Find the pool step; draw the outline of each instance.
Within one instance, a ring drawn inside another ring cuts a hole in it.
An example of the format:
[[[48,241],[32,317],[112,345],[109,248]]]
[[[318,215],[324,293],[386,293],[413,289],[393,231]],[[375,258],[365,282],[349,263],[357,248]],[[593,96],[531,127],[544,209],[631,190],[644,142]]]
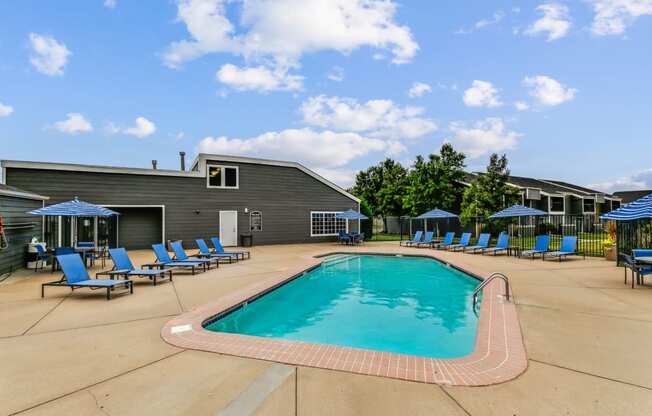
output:
[[[328,266],[332,266],[348,261],[354,257],[357,257],[348,254],[344,254],[342,255],[334,255],[326,257],[322,263],[324,267]]]
[[[216,413],[217,416],[244,416],[255,415],[267,406],[277,408],[279,405],[283,407],[290,405],[294,408],[295,402],[284,400],[282,388],[288,383],[294,383],[295,379],[295,367],[274,363],[253,381],[250,385],[222,410]],[[292,385],[291,390],[294,394],[294,385]],[[275,397],[275,392],[279,392],[279,396]],[[273,403],[275,400],[281,402]]]

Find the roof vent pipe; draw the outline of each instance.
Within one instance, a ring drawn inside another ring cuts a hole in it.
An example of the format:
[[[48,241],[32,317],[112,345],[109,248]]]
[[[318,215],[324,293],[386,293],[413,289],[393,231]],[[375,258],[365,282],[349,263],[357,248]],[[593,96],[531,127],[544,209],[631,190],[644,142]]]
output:
[[[185,153],[184,151],[180,151],[179,153],[180,159],[180,169],[181,171],[185,171]]]
[[[155,170],[157,169],[157,160],[153,160],[151,161],[152,165],[152,169]]]

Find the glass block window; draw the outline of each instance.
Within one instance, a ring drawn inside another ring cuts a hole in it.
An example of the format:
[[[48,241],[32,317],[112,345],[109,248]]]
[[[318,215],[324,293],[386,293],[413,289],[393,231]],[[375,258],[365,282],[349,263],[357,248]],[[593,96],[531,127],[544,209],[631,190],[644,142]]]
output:
[[[347,227],[346,220],[334,218],[340,212],[311,212],[311,236],[336,236],[340,232],[347,232]]]

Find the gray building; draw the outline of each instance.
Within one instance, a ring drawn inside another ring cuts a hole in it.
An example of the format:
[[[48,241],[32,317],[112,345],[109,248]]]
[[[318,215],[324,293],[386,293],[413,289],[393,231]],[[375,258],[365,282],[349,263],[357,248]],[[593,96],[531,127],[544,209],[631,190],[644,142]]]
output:
[[[600,215],[621,207],[621,197],[604,193],[584,187],[557,180],[539,179],[510,175],[508,183],[520,191],[523,205],[541,210],[552,215]],[[468,173],[465,185],[470,184],[480,173]]]
[[[194,240],[219,235],[224,245],[238,245],[242,234],[251,234],[255,244],[318,242],[332,239],[340,231],[357,230],[358,223],[334,219],[336,213],[350,209],[359,210],[359,199],[299,163],[218,155],[200,154],[191,165],[190,170],[176,170],[150,169],[3,160],[1,164],[4,183],[47,197],[46,206],[75,198],[110,208],[122,214],[116,218],[81,218],[75,232],[68,218],[49,218],[44,221],[43,237],[49,246],[68,245],[73,240],[81,241],[108,240],[111,246],[123,246],[130,249],[149,248],[151,244],[171,240],[183,240],[186,247],[195,247]]]
[[[42,220],[26,213],[28,211],[41,208],[49,198],[14,187],[0,184],[0,219],[3,231],[0,236],[0,276],[24,265],[26,261],[27,245],[33,237],[41,238],[42,233]]]

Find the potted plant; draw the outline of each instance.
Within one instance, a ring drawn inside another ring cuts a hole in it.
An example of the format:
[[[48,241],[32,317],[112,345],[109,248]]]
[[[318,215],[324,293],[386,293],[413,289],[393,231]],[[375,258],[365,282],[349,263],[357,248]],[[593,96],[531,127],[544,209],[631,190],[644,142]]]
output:
[[[606,229],[608,235],[607,239],[603,241],[603,246],[605,259],[609,261],[617,261],[616,232],[616,225],[614,221],[608,221]]]

